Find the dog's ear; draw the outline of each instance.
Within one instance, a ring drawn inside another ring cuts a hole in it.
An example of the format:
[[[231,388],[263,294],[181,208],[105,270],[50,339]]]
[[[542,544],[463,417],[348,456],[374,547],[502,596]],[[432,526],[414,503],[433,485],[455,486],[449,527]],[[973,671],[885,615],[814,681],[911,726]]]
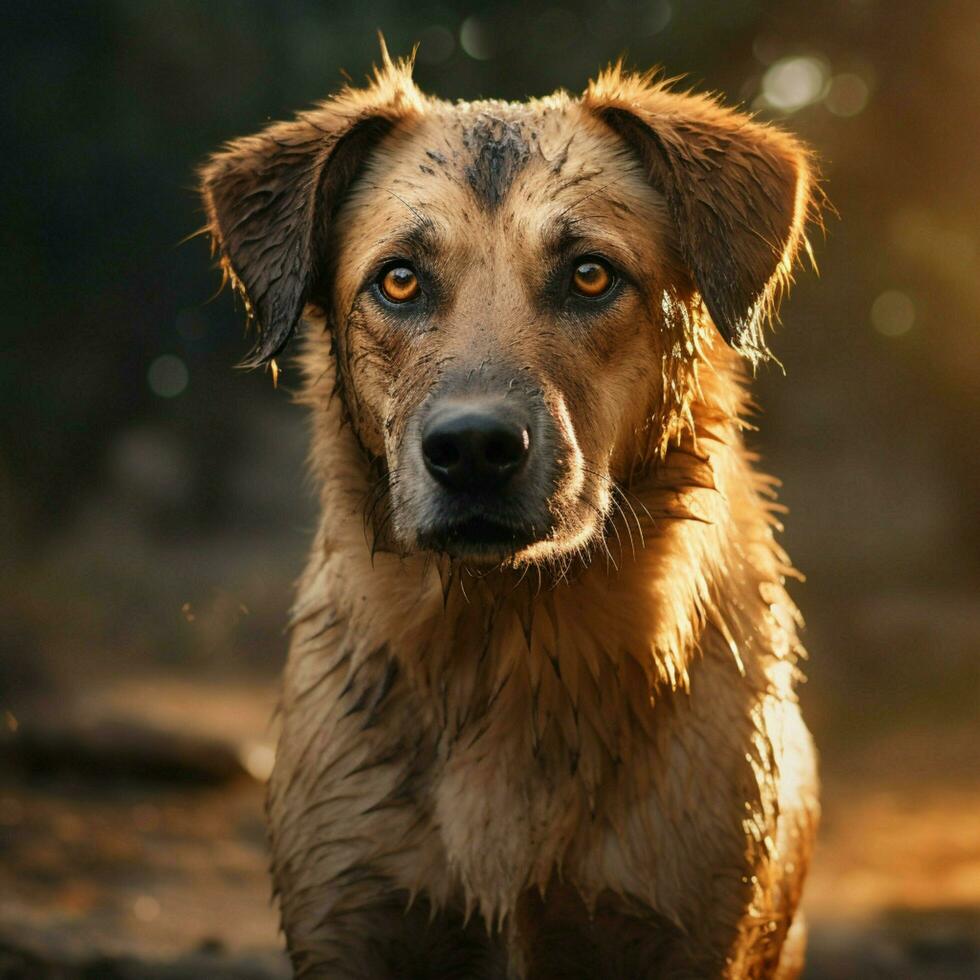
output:
[[[640,156],[650,181],[664,197],[676,232],[681,257],[716,327],[728,343],[754,360],[767,354],[763,329],[788,281],[801,243],[805,245],[804,227],[813,207],[815,191],[809,152],[788,134],[720,105],[711,97],[674,92],[648,75],[627,75],[617,66],[602,74],[586,91],[582,104],[612,128]]]
[[[243,297],[248,315],[258,326],[258,339],[246,363],[251,367],[270,361],[284,348],[296,326],[314,285],[322,274],[327,230],[343,194],[373,146],[399,122],[421,111],[424,101],[412,82],[410,62],[392,63],[383,47],[383,63],[366,89],[347,89],[292,121],[272,125],[258,135],[236,140],[209,159],[200,171],[200,187],[207,216],[207,227],[225,275]]]

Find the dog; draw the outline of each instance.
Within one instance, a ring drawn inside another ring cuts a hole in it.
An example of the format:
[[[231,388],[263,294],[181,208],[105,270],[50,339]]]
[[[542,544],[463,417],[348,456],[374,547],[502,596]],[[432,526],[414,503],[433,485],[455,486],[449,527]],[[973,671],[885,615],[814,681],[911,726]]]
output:
[[[228,144],[201,168],[201,189],[216,256],[259,332],[249,364],[274,364],[302,323],[302,400],[312,414],[312,464],[322,515],[295,605],[281,700],[282,729],[267,802],[275,892],[295,976],[338,978],[792,978],[801,970],[806,935],[798,906],[819,813],[814,750],[793,690],[799,678],[798,613],[783,584],[793,570],[778,543],[774,480],[756,473],[744,437],[749,406],[746,367],[768,356],[764,332],[788,284],[820,197],[810,152],[787,133],[647,74],[610,66],[576,99],[563,92],[530,102],[446,102],[420,93],[407,62],[384,56],[373,76],[294,118]]]

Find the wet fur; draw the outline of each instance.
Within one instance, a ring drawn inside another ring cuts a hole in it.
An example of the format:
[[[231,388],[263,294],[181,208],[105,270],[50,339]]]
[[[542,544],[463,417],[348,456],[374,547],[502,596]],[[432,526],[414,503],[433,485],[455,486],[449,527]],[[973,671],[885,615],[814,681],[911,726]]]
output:
[[[802,966],[803,931],[797,908],[818,812],[812,745],[796,704],[798,614],[783,585],[792,570],[772,534],[778,525],[771,480],[756,474],[742,436],[747,406],[742,361],[765,356],[762,329],[792,271],[813,193],[807,155],[792,138],[700,97],[676,93],[649,77],[609,70],[578,101],[562,94],[527,104],[439,102],[416,91],[407,66],[386,62],[372,84],[225,149],[202,171],[204,199],[220,260],[260,329],[255,361],[273,358],[305,319],[302,397],[314,419],[311,461],[323,514],[296,602],[282,700],[283,728],[268,803],[275,884],[296,976],[339,978],[414,977],[558,978],[793,977]],[[546,409],[554,425],[547,539],[488,567],[417,549],[412,534],[425,509],[412,433],[429,397],[461,371],[466,385],[499,386]],[[627,298],[598,321],[553,314],[542,256],[588,236],[598,226],[638,268]],[[395,330],[366,300],[359,284],[400,221],[399,247],[440,258],[429,318]]]

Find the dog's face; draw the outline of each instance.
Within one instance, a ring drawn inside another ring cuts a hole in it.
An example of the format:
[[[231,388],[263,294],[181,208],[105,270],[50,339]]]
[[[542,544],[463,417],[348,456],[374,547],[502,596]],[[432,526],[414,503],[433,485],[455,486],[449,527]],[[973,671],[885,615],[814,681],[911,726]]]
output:
[[[673,279],[665,206],[615,136],[574,103],[549,107],[441,107],[383,143],[370,159],[335,221],[335,268],[329,296],[353,423],[366,450],[385,460],[390,479],[393,526],[403,547],[443,550],[471,559],[548,554],[577,548],[594,534],[609,510],[612,473],[656,399],[662,343],[660,298]]]
[[[646,80],[607,74],[579,101],[561,95],[528,104],[450,104],[420,97],[403,69],[388,64],[371,89],[345,94],[304,117],[233,145],[204,170],[205,200],[225,266],[263,330],[262,356],[276,355],[308,302],[323,310],[333,337],[334,367],[350,424],[364,453],[364,466],[380,468],[390,493],[390,526],[399,549],[438,551],[478,564],[547,560],[579,550],[602,533],[617,485],[664,447],[697,393],[697,364],[718,335],[757,354],[762,322],[799,243],[807,196],[805,156],[789,138],[695,97],[674,95]]]

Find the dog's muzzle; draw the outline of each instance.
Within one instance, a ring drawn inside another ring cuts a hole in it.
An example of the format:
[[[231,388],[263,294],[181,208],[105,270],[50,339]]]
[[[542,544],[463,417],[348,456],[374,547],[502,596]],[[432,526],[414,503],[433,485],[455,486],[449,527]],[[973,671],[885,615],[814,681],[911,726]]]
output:
[[[548,503],[556,484],[555,424],[538,396],[522,391],[462,391],[456,390],[442,392],[428,400],[414,429],[416,474],[423,491],[415,497],[419,507],[414,519],[421,547],[477,560],[501,560],[548,536],[554,526]]]

